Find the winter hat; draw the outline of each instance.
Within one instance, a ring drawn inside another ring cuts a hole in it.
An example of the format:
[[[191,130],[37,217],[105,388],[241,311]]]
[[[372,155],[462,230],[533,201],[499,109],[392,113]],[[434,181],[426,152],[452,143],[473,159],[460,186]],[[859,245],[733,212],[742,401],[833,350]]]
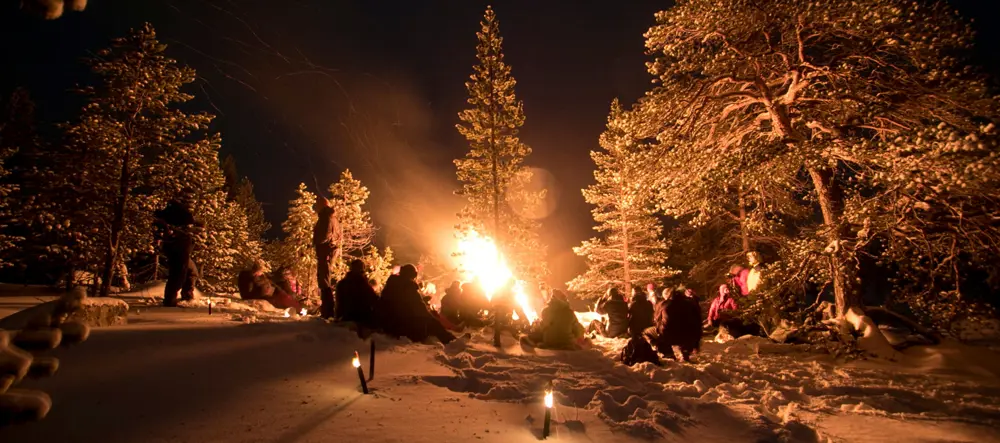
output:
[[[411,264],[406,264],[400,268],[399,275],[404,278],[411,280],[416,278],[418,275],[418,273],[415,266]]]

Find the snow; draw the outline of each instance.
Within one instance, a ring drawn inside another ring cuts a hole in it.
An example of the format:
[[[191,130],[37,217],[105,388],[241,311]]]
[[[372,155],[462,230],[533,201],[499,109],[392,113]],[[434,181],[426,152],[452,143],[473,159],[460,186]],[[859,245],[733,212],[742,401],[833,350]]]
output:
[[[0,441],[62,442],[66,441],[143,442],[318,442],[336,440],[431,442],[462,441],[537,442],[542,426],[544,389],[551,380],[554,396],[552,440],[618,442],[649,441],[955,441],[1000,442],[993,431],[1000,422],[1000,356],[984,348],[947,341],[939,346],[914,346],[898,353],[894,362],[873,359],[843,362],[809,345],[779,345],[762,338],[744,338],[723,344],[706,342],[692,364],[665,360],[662,367],[644,363],[630,368],[614,361],[625,340],[595,339],[591,347],[577,352],[522,348],[512,336],[504,336],[504,349],[493,349],[491,330],[446,345],[413,343],[376,334],[377,361],[371,396],[360,395],[356,373],[350,362],[356,350],[367,373],[369,343],[346,328],[308,317],[294,322],[257,310],[254,316],[272,316],[274,320],[245,325],[227,315],[210,315],[201,307],[180,308],[144,307],[143,297],[123,297],[134,303],[129,325],[95,329],[84,344],[51,352],[61,365],[54,377],[24,381],[16,387],[49,393],[53,407],[44,421],[0,430]],[[254,307],[226,297],[212,299],[220,305]]]

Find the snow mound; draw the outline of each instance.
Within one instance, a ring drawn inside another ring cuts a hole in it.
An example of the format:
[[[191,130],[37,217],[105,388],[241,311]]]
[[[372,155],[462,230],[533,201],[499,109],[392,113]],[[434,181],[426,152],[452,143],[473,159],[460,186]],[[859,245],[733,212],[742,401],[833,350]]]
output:
[[[1000,425],[1000,379],[957,379],[923,371],[903,372],[886,362],[866,366],[846,366],[808,346],[777,344],[761,338],[740,339],[726,344],[705,343],[693,364],[664,360],[662,366],[645,363],[629,368],[614,360],[626,340],[596,339],[590,349],[575,351],[524,350],[515,347],[497,351],[485,335],[475,336],[471,342],[457,342],[443,348],[434,359],[453,372],[454,376],[424,376],[423,381],[476,399],[524,403],[540,402],[544,386],[552,381],[557,405],[589,409],[617,430],[646,439],[682,434],[690,427],[712,427],[719,422],[738,422],[755,438],[801,441],[822,440],[820,432],[812,424],[819,415],[858,415],[888,417],[900,420],[953,420],[988,425]]]

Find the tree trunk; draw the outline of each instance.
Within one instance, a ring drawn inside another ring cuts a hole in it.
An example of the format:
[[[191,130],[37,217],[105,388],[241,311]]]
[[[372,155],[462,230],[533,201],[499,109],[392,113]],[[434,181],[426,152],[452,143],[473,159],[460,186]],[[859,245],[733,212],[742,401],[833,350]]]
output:
[[[625,212],[623,208],[620,211],[622,227],[622,235],[623,241],[622,248],[623,270],[624,296],[630,297],[632,284],[631,280],[629,258],[629,233],[627,225],[625,221]],[[624,192],[620,192],[620,197],[623,202],[624,200]]]
[[[843,197],[837,184],[832,169],[807,168],[817,194],[826,229],[826,233],[832,252],[830,257],[836,304],[838,316],[843,317],[851,307],[864,308],[861,298],[854,285],[855,274],[853,264],[849,262],[843,241],[846,233],[841,226],[841,222],[843,207]]]
[[[742,182],[739,184],[738,194],[739,218],[743,257],[746,257],[750,251],[750,242],[747,221],[746,203],[745,198],[745,193]],[[741,181],[742,179],[742,173],[741,175]]]
[[[110,293],[111,282],[114,271],[114,266],[118,258],[119,247],[121,234],[124,226],[124,216],[130,184],[129,178],[130,174],[130,152],[127,148],[122,160],[118,194],[115,204],[114,213],[105,261],[102,271],[100,287],[98,294],[99,297],[107,297]]]

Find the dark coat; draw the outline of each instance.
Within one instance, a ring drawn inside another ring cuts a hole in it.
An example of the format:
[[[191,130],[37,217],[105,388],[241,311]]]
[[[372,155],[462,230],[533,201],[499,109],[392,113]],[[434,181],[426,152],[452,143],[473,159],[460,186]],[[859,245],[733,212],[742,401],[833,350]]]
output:
[[[392,275],[388,280],[378,301],[377,316],[381,328],[390,335],[407,337],[414,341],[422,341],[428,336],[427,329],[428,320],[441,324],[430,313],[423,302],[418,285],[415,281],[406,279],[397,275]]]
[[[542,311],[540,318],[539,326],[542,332],[542,347],[550,349],[573,349],[577,347],[578,340],[583,337],[584,331],[575,314],[567,302],[553,297]]]
[[[629,308],[625,301],[619,297],[615,296],[606,296],[597,304],[597,312],[608,316],[608,324],[606,330],[606,336],[613,338],[627,336],[629,325]]]
[[[440,314],[453,324],[457,324],[461,322],[462,302],[462,292],[460,289],[456,289],[449,287],[445,292],[441,299],[440,306]]]
[[[699,349],[702,332],[701,308],[696,298],[686,296],[676,295],[666,300],[658,302],[655,308],[654,321],[658,338],[656,345],[662,352],[665,347],[676,346],[687,349]]]
[[[313,233],[313,244],[317,247],[320,245],[335,243],[339,238],[339,226],[332,208],[321,206],[317,212],[317,222],[314,226]]]
[[[373,321],[374,311],[379,300],[378,296],[368,282],[368,277],[362,272],[349,272],[336,284],[335,297],[336,320],[349,321],[370,325]]]
[[[654,307],[652,303],[642,295],[640,297],[633,300],[629,307],[629,332],[630,336],[635,337],[640,335],[648,328],[654,326]]]

